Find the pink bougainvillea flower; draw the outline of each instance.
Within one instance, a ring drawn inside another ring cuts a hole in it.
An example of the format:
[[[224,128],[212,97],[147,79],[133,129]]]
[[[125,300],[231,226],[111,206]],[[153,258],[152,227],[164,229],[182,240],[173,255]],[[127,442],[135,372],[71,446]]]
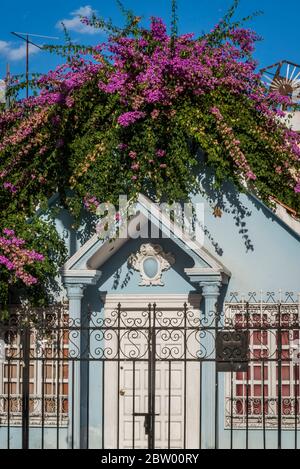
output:
[[[295,193],[298,193],[296,194],[300,193],[300,180],[295,187],[294,189]]]
[[[3,230],[3,234],[4,234],[9,237],[11,237],[15,235],[15,231],[13,230],[11,230],[6,228],[4,229]]]
[[[13,194],[16,194],[17,193],[17,189],[13,184],[9,182],[5,182],[3,185],[3,187]]]
[[[161,158],[166,156],[166,151],[161,149],[159,149],[158,151],[157,149],[156,155]]]
[[[251,171],[248,171],[246,174],[246,175],[249,180],[254,180],[254,182],[257,178],[255,174]]]
[[[83,203],[84,207],[88,210],[90,210],[94,211],[99,207],[100,203],[95,196],[90,196],[88,195],[84,197]]]
[[[25,241],[15,236],[15,231],[10,229],[5,228],[3,231],[4,236],[0,236],[0,264],[8,270],[12,279],[18,279],[28,286],[34,285],[39,281],[35,277],[28,272],[27,268],[37,262],[42,262],[45,260],[45,256],[33,250],[25,249]]]
[[[219,121],[223,120],[223,117],[221,113],[219,108],[215,106],[210,109],[211,114],[213,114]]]
[[[157,109],[156,109],[152,111],[151,114],[152,119],[154,120],[158,118],[160,114],[160,111]]]
[[[127,112],[121,115],[118,119],[118,123],[123,127],[127,127],[133,124],[146,116],[145,112],[137,111],[133,111],[131,112]]]
[[[100,201],[91,193],[98,186],[97,197],[105,200],[116,195],[110,192],[124,185],[133,197],[144,181],[152,194],[162,189],[154,168],[163,175],[168,174],[170,183],[165,184],[166,197],[182,191],[187,197],[195,187],[191,168],[195,167],[196,159],[190,149],[195,145],[206,150],[208,166],[220,166],[219,177],[232,177],[236,181],[259,181],[255,186],[264,196],[276,188],[267,181],[265,168],[276,181],[283,172],[284,183],[277,185],[280,199],[290,190],[289,197],[297,207],[296,194],[300,193],[300,184],[297,180],[300,160],[300,136],[285,126],[279,118],[285,115],[283,110],[291,105],[291,98],[267,91],[257,71],[257,65],[250,55],[258,38],[253,31],[235,26],[224,29],[220,23],[210,35],[195,38],[193,34],[178,35],[175,40],[168,34],[166,24],[159,18],[152,18],[150,28],[145,29],[141,26],[128,34],[112,34],[106,42],[87,50],[78,51],[69,61],[37,79],[40,94],[14,102],[12,108],[0,113],[0,172],[4,211],[10,202],[28,206],[26,216],[31,217],[29,205],[35,207],[60,187],[73,189],[75,202],[71,208],[83,207],[95,213]],[[1,269],[5,266],[13,276],[29,284],[36,283],[28,268],[34,262],[43,262],[42,255],[25,249],[25,241],[16,237],[8,228],[0,238]],[[84,18],[83,23],[93,27],[93,19]],[[6,218],[1,226],[7,226]]]

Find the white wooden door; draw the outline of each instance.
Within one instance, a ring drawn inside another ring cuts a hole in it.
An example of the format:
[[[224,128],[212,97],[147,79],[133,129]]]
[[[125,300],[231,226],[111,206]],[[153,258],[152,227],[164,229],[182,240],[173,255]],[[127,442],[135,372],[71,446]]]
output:
[[[195,336],[187,337],[183,330],[179,332],[174,328],[168,326],[179,324],[178,310],[188,298],[177,295],[171,299],[161,297],[157,300],[157,309],[160,313],[161,326],[166,325],[167,329],[156,332],[155,391],[155,448],[160,449],[178,449],[199,447],[200,405],[200,365],[198,361],[191,362],[184,359],[195,355],[199,346]],[[134,414],[148,414],[148,397],[149,393],[148,378],[149,369],[148,356],[148,335],[146,330],[123,333],[120,357],[120,363],[106,363],[106,388],[111,390],[105,393],[110,406],[106,411],[106,418],[110,423],[110,428],[106,427],[106,447],[111,448],[118,446],[122,449],[144,449],[148,447],[148,438],[145,431],[145,416],[134,416]],[[136,304],[136,309],[131,311],[127,317],[137,317],[143,309],[149,297],[141,299],[141,305]],[[189,304],[189,308],[197,318],[200,311]],[[198,294],[193,303],[200,305],[200,299]],[[110,307],[106,311],[109,316]],[[184,347],[188,341],[188,348]]]

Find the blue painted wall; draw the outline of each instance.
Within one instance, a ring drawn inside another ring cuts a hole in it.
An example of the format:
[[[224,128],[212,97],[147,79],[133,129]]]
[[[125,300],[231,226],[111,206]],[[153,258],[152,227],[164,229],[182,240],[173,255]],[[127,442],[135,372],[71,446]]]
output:
[[[300,238],[292,232],[266,207],[250,195],[240,194],[229,185],[224,186],[222,192],[218,194],[210,189],[210,184],[206,181],[206,191],[211,201],[199,194],[193,198],[194,203],[205,203],[205,248],[221,261],[232,273],[228,286],[224,286],[222,296],[227,298],[231,291],[246,293],[253,291],[279,291],[277,290],[300,292]],[[101,267],[103,274],[96,286],[86,288],[82,311],[90,310],[100,316],[103,312],[100,295],[105,292],[109,293],[124,294],[187,293],[195,290],[195,286],[191,284],[184,272],[185,268],[193,266],[193,260],[188,252],[182,251],[174,241],[166,239],[130,240]],[[176,260],[175,266],[163,275],[164,287],[139,287],[140,275],[128,267],[127,262],[129,255],[138,250],[141,244],[147,242],[160,243],[165,251],[174,253]],[[100,423],[101,419],[101,385],[102,363],[95,363],[90,367],[90,410],[89,414],[91,430],[90,439],[91,446],[101,447]],[[88,239],[82,228],[76,233],[72,227],[73,221],[65,211],[57,218],[57,227],[60,234],[64,237],[71,256]],[[219,403],[220,427],[220,446],[229,448],[230,443],[230,432],[224,429],[224,376],[220,374],[220,399]],[[245,431],[234,431],[234,447],[245,447]],[[261,446],[262,436],[260,431],[250,431],[250,447]],[[276,448],[276,432],[267,431],[268,446]],[[284,446],[292,446],[293,432],[284,432]],[[217,219],[213,214],[213,206],[221,207],[222,217]],[[38,447],[38,434],[35,429],[36,439],[32,444]],[[5,438],[5,429],[0,429],[0,438]],[[86,415],[86,406],[82,403],[82,413]],[[87,370],[83,369],[83,378]]]
[[[190,282],[184,271],[184,267],[192,267],[194,264],[193,259],[179,248],[173,241],[165,239],[138,239],[132,240],[125,244],[122,248],[101,267],[102,275],[96,287],[90,287],[86,296],[90,299],[93,294],[96,290],[103,292],[119,294],[146,294],[181,293],[187,293],[196,289]],[[146,243],[160,244],[163,248],[165,252],[171,252],[175,258],[175,264],[171,269],[163,273],[163,281],[166,286],[139,286],[141,279],[140,274],[128,266],[128,257],[139,250],[141,245]]]
[[[205,203],[205,225],[207,229],[207,234],[205,238],[205,247],[213,254],[231,271],[232,275],[228,290],[244,293],[251,291],[276,291],[280,290],[300,292],[300,241],[299,236],[286,227],[269,209],[252,197],[245,194],[239,194],[231,189],[223,192],[223,198],[215,201],[221,208],[223,213],[221,218],[214,217],[212,209],[202,196],[195,196],[194,203]]]
[[[212,203],[205,197],[198,195],[193,198],[194,203],[204,203],[205,209],[205,248],[221,261],[232,273],[228,290],[244,293],[251,291],[276,291],[280,290],[300,292],[300,240],[298,235],[293,232],[282,222],[263,204],[250,195],[240,194],[229,185],[225,185],[222,191],[218,193],[206,188]],[[165,239],[153,240],[132,240],[125,246],[101,268],[103,276],[95,291],[100,288],[104,291],[120,293],[141,293],[150,289],[138,286],[139,280],[139,274],[128,270],[127,259],[131,253],[137,251],[142,242],[158,242],[167,250],[174,252],[176,259],[175,269],[164,274],[166,284],[163,289],[166,293],[185,292],[190,288],[194,289],[184,274],[183,269],[193,265],[188,255],[179,250],[175,244]],[[73,221],[64,210],[57,221],[58,230],[64,238],[71,256],[88,238],[91,233],[86,234],[82,226],[76,233],[72,228]],[[220,206],[222,213],[222,218],[214,217],[212,206]],[[162,293],[162,287],[152,287],[153,292],[157,291]],[[92,294],[89,288],[88,297]]]

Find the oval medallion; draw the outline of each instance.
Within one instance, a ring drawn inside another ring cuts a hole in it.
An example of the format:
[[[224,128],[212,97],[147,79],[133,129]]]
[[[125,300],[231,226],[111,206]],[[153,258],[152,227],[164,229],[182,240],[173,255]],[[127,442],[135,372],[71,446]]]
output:
[[[148,257],[150,258],[146,258],[143,263],[143,268],[145,273],[149,279],[152,279],[156,277],[158,273],[159,269],[159,264],[156,258],[152,257]]]

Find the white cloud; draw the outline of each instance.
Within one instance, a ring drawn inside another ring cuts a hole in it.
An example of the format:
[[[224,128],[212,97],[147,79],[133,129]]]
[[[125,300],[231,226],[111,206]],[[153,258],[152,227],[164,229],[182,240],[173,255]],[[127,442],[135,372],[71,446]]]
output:
[[[56,27],[62,30],[63,28],[62,23],[64,24],[68,31],[76,32],[82,34],[95,34],[99,32],[99,30],[90,26],[83,24],[80,19],[82,16],[90,18],[94,13],[98,13],[90,7],[92,6],[87,5],[82,7],[70,13],[70,18],[63,19],[57,22]]]
[[[26,44],[24,43],[17,47],[13,44],[11,42],[3,41],[0,40],[0,55],[4,57],[8,60],[11,61],[18,61],[24,59],[26,56]],[[29,54],[31,55],[36,54],[40,52],[40,49],[30,44],[29,47]]]

